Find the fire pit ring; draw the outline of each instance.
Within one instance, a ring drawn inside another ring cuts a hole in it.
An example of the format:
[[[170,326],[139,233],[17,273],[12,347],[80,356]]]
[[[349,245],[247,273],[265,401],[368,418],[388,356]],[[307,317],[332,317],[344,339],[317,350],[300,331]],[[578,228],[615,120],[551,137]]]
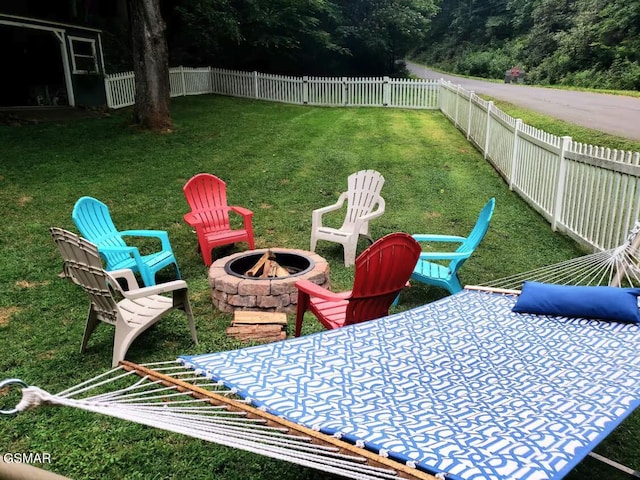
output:
[[[302,275],[313,269],[314,265],[313,259],[309,257],[306,253],[293,252],[269,249],[274,254],[275,260],[289,272],[289,276],[284,278]],[[258,278],[245,273],[258,262],[263,255],[263,253],[252,251],[236,257],[226,262],[224,266],[226,273],[244,278]]]
[[[214,306],[223,312],[231,313],[237,310],[295,313],[298,293],[294,283],[304,278],[325,288],[330,288],[329,265],[324,258],[312,252],[294,249],[270,248],[241,252],[215,260],[209,270],[209,281]],[[251,277],[244,274],[269,249],[286,268],[290,266],[294,272],[286,277],[265,278]]]

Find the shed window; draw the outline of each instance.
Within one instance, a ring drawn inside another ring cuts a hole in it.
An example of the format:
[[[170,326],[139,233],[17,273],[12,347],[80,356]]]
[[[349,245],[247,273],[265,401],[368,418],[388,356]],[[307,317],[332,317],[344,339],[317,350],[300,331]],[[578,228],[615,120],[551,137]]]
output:
[[[71,55],[73,70],[73,74],[87,74],[98,73],[97,55],[96,54],[95,41],[96,40],[70,36]]]

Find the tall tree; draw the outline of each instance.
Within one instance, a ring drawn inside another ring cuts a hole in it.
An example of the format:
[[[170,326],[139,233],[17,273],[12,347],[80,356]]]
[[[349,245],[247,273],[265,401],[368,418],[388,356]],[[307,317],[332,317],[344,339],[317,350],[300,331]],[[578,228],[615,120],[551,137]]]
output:
[[[169,130],[172,126],[170,114],[170,88],[167,44],[165,36],[165,24],[161,14],[159,0],[129,0],[133,59],[135,78],[136,94],[134,112],[134,122],[144,128],[161,131]]]

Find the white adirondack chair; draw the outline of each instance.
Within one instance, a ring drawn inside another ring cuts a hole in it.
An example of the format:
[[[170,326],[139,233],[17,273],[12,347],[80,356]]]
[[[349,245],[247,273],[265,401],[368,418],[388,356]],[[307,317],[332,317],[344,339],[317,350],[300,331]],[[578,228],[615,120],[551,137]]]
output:
[[[360,235],[367,237],[373,244],[373,240],[369,234],[369,221],[382,215],[385,210],[385,200],[379,195],[384,183],[384,177],[378,172],[374,170],[363,170],[352,174],[348,178],[348,190],[342,193],[335,204],[322,208],[314,210],[312,214],[312,226],[310,247],[311,251],[315,251],[318,239],[342,244],[344,249],[344,258],[345,266],[354,265],[358,240]],[[341,209],[345,201],[347,202],[346,215],[341,228],[334,228],[323,225],[322,217],[326,213]]]
[[[64,260],[64,271],[67,278],[81,287],[90,298],[90,307],[81,347],[81,352],[85,351],[89,338],[99,323],[104,322],[115,326],[115,333],[112,364],[113,368],[124,358],[132,342],[141,334],[162,318],[165,314],[174,309],[183,310],[187,316],[192,339],[197,345],[197,335],[188,296],[187,283],[181,280],[172,281],[140,289],[132,269],[125,269],[106,272],[102,267],[102,262],[96,246],[85,239],[65,230],[53,227],[50,232]],[[128,290],[123,289],[117,279],[123,279],[127,282]],[[171,297],[160,295],[164,293],[171,293]],[[123,298],[116,302],[116,298]]]

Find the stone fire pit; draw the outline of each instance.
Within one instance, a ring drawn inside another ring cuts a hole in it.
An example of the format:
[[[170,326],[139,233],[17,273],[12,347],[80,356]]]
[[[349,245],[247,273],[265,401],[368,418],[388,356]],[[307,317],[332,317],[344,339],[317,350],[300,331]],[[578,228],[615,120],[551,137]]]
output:
[[[297,290],[294,285],[298,280],[306,279],[325,288],[330,288],[329,265],[324,258],[312,252],[302,250],[270,248],[271,252],[275,254],[278,262],[286,269],[291,262],[291,275],[285,277],[267,278],[249,277],[243,274],[268,250],[264,249],[241,252],[216,260],[211,266],[209,272],[209,283],[211,287],[213,304],[223,312],[231,313],[237,310],[295,313],[297,304]]]

